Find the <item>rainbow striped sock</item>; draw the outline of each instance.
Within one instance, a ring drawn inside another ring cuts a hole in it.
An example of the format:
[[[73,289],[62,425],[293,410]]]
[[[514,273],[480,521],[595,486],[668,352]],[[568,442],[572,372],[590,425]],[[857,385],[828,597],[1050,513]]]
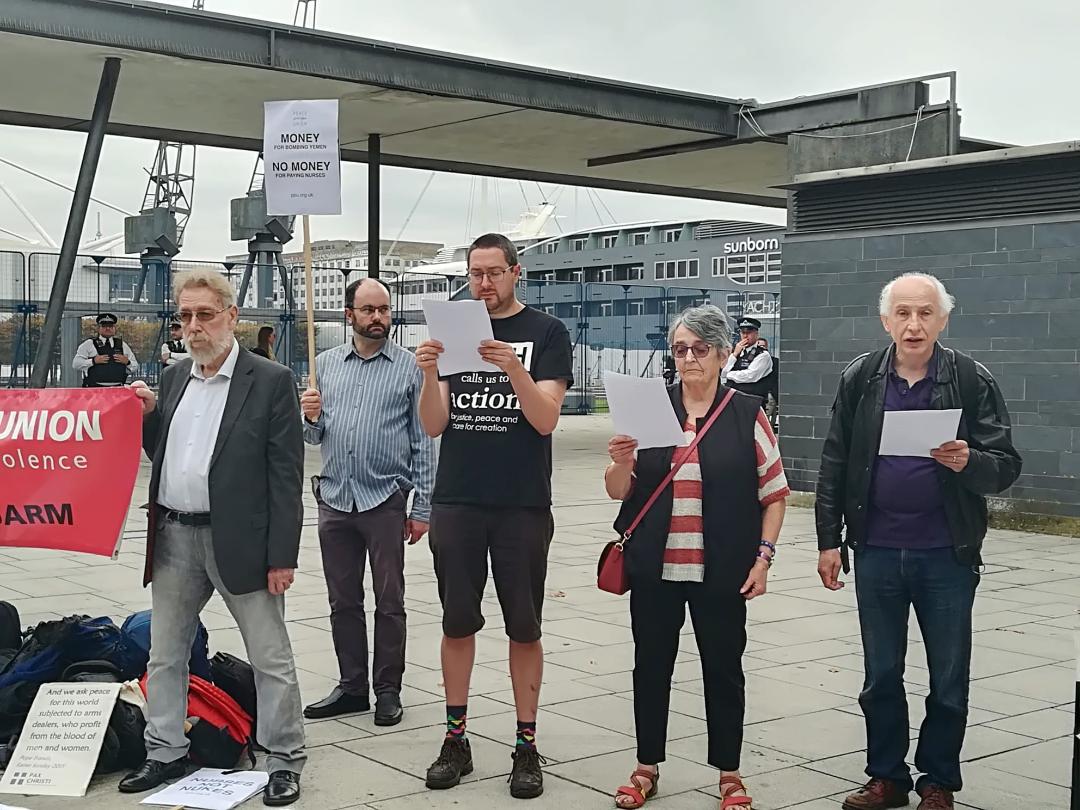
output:
[[[467,706],[453,706],[447,705],[447,730],[446,739],[460,740],[465,738],[466,726],[466,718]]]
[[[536,721],[521,721],[517,721],[516,746],[534,749],[536,748]]]

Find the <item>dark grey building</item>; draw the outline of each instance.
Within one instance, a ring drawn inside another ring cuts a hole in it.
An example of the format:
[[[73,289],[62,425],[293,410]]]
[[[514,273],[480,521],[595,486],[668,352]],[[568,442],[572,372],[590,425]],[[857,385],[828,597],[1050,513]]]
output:
[[[705,220],[628,223],[573,232],[529,246],[521,255],[527,303],[562,319],[570,330],[579,356],[590,353],[582,362],[590,387],[597,387],[603,369],[635,374],[659,374],[670,318],[686,307],[708,302],[726,309],[733,318],[748,313],[762,320],[762,334],[773,348],[779,339],[780,283],[784,234],[783,227],[753,222]]]
[[[994,506],[1020,513],[1080,516],[1080,183],[1080,142],[1010,149],[795,176],[782,274],[781,443],[789,479],[795,489],[813,490],[839,373],[854,356],[887,344],[876,303],[883,284],[904,271],[925,271],[940,277],[957,302],[942,342],[974,356],[994,373],[1006,397],[1014,425],[1014,440],[1024,459],[1023,475]]]

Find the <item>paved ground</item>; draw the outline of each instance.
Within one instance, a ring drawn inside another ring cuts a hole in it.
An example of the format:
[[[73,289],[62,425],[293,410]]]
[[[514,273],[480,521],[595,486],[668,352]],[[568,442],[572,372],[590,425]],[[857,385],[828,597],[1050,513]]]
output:
[[[1073,631],[1080,594],[1080,540],[995,530],[987,540],[987,569],[976,603],[971,722],[965,747],[963,806],[985,810],[1067,807],[1073,694]],[[743,771],[759,809],[831,810],[863,777],[864,727],[856,699],[863,677],[853,587],[834,594],[821,588],[814,571],[816,555],[810,511],[790,510],[768,595],[752,603],[747,655],[748,709]],[[600,479],[608,427],[605,417],[565,418],[557,437],[555,491],[557,534],[552,548],[545,630],[547,665],[537,738],[548,761],[545,795],[529,807],[605,808],[633,765],[632,652],[626,600],[599,592],[594,584],[596,554],[609,536],[615,506],[603,497]],[[493,596],[487,600],[488,625],[480,640],[468,721],[478,770],[457,790],[427,793],[421,777],[440,745],[444,716],[438,665],[439,609],[428,549],[420,544],[408,556],[409,641],[404,723],[390,731],[375,728],[369,714],[307,724],[310,761],[299,808],[515,808],[506,786],[515,719],[498,608]],[[14,548],[0,555],[0,598],[16,603],[27,623],[75,612],[109,615],[120,621],[129,613],[149,606],[149,593],[140,588],[143,514],[134,509],[119,562]],[[706,750],[701,673],[688,621],[672,694],[671,741],[656,810],[717,808],[716,773],[704,765]],[[323,697],[336,681],[313,505],[309,495],[300,571],[286,610],[306,703]],[[135,807],[139,799],[119,796],[115,777],[95,780],[85,800],[8,797],[2,800],[34,809],[77,807],[88,810]],[[913,737],[922,716],[928,676],[917,629],[913,627],[907,673]],[[211,649],[244,654],[241,639],[221,601],[213,601],[202,616],[211,631]],[[145,468],[133,505],[145,500]],[[319,458],[311,453],[308,464],[316,472]]]

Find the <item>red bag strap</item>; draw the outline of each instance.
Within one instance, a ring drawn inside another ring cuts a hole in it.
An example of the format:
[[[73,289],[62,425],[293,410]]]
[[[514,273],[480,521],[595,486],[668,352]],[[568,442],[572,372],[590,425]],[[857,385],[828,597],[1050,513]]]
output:
[[[697,433],[679,460],[674,464],[669,472],[649,498],[617,544],[621,548],[626,543],[665,488],[669,485],[683,464],[690,455],[709,429],[725,409],[735,394],[735,389],[729,389],[726,395],[703,426]]]

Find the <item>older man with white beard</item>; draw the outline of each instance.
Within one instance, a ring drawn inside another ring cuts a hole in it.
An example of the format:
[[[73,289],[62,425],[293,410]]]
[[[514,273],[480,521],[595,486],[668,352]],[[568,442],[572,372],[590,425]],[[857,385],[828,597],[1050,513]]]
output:
[[[147,761],[118,784],[121,793],[143,792],[184,774],[188,743],[184,732],[188,684],[188,660],[200,611],[217,590],[240,628],[255,675],[258,705],[257,739],[267,749],[270,778],[263,795],[265,805],[289,805],[300,797],[299,776],[305,761],[302,709],[293,655],[284,617],[284,594],[294,580],[302,520],[303,445],[298,398],[290,369],[241,350],[233,334],[239,316],[232,287],[220,273],[196,271],[176,276],[175,298],[190,358],[163,371],[159,399],[141,382],[133,385],[143,403],[143,447],[153,462],[144,585],[152,580],[153,621],[147,686],[149,713],[146,734]]]

